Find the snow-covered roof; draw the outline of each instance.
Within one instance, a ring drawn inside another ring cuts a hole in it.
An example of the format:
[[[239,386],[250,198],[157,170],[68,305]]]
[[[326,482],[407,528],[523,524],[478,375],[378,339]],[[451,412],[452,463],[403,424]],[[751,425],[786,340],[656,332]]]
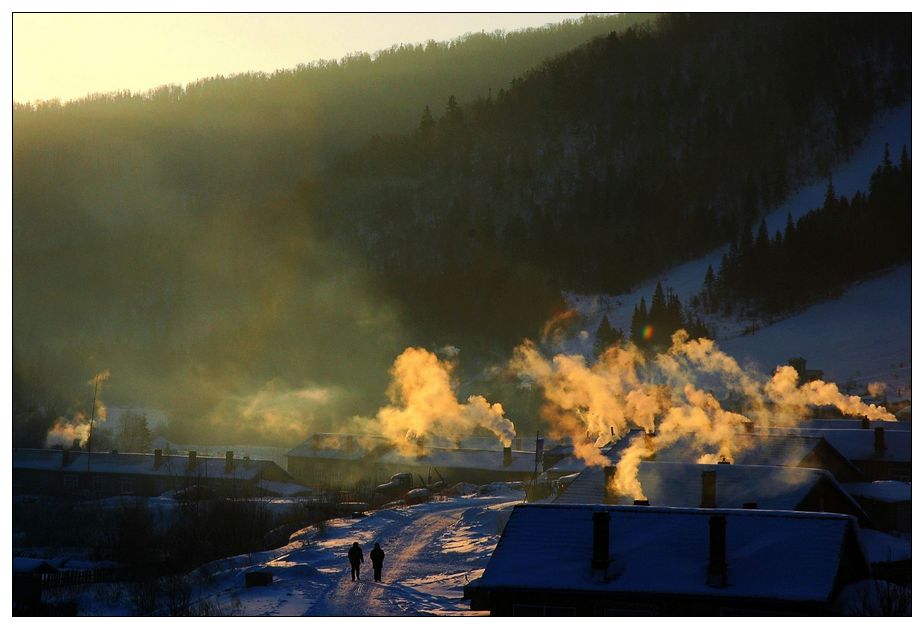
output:
[[[777,435],[823,438],[846,458],[852,461],[879,460],[898,462],[910,462],[912,434],[910,430],[884,429],[883,434],[885,449],[883,453],[877,454],[875,450],[875,429],[868,429],[856,428],[848,429],[836,428],[832,429],[801,427],[776,427],[765,429],[768,434]],[[881,422],[895,424],[900,422]]]
[[[12,557],[12,571],[15,573],[26,573],[39,572],[48,573],[58,571],[51,563],[44,559],[21,557]]]
[[[906,482],[890,480],[879,480],[881,481],[867,482],[845,483],[841,486],[852,496],[882,502],[892,503],[897,502],[911,502],[912,497],[911,492],[911,484]]]
[[[818,483],[828,479],[835,491],[844,492],[830,474],[824,470],[794,467],[683,463],[660,461],[647,461],[639,465],[639,480],[646,497],[652,506],[699,507],[702,499],[702,471],[716,471],[716,505],[721,508],[741,508],[745,502],[756,502],[760,509],[779,510],[795,510]],[[595,504],[604,502],[604,470],[600,466],[585,469],[554,502],[560,504]],[[632,497],[625,496],[618,499],[618,504],[632,504]],[[853,502],[849,495],[844,494],[846,501]],[[862,509],[856,504],[857,513],[862,513]]]
[[[422,457],[403,455],[395,451],[391,451],[381,457],[383,463],[400,465],[404,464],[418,466],[431,466],[437,468],[498,471],[509,471],[521,473],[533,472],[536,466],[535,452],[527,451],[511,451],[511,461],[508,465],[504,465],[503,454],[500,449],[492,450],[474,450],[445,448],[426,448]]]
[[[889,563],[911,559],[911,541],[875,530],[860,528],[858,532],[860,540],[870,563]]]
[[[188,468],[188,455],[162,455],[161,464],[155,468],[155,454],[93,452],[88,459],[86,451],[69,451],[70,461],[67,466],[62,466],[64,451],[55,449],[13,449],[13,469],[60,471],[71,473],[121,474],[156,476],[218,478],[248,480],[259,478],[270,468],[279,468],[276,464],[270,461],[234,459],[233,468],[227,472],[225,458],[197,457],[195,469]],[[275,472],[286,474],[281,468]]]
[[[310,493],[310,489],[297,483],[292,483],[276,481],[262,480],[257,482],[257,486],[276,495],[287,497]]]
[[[862,429],[862,418],[826,419],[814,418],[795,423],[792,427],[806,429]],[[888,431],[901,431],[910,432],[912,425],[910,421],[896,421],[874,420],[870,422],[870,428],[881,427]]]
[[[863,560],[858,546],[846,544],[847,536],[856,536],[854,520],[850,516],[782,511],[690,509],[650,507],[530,504],[515,506],[478,587],[502,588],[747,597],[826,603],[835,592],[836,578],[845,549],[856,549],[858,562]],[[706,583],[706,569],[709,559],[709,519],[717,514],[726,516],[727,587],[713,588]],[[609,536],[610,562],[605,579],[592,573],[593,537],[592,513],[607,510],[610,514]]]
[[[509,465],[504,465],[502,449],[495,439],[493,448],[464,448],[435,446],[431,443],[426,443],[423,448],[422,455],[400,453],[384,438],[375,436],[347,435],[319,435],[319,440],[309,439],[289,452],[287,456],[347,460],[370,459],[384,464],[397,465],[429,466],[443,468],[500,471],[533,472],[535,467],[535,451],[511,450],[512,459]]]

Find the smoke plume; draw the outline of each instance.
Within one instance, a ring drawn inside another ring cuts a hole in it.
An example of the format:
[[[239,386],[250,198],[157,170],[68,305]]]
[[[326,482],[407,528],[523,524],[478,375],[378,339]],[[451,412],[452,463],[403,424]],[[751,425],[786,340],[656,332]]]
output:
[[[600,447],[627,434],[634,426],[644,430],[627,445],[617,463],[612,490],[642,499],[645,495],[638,480],[638,463],[682,441],[698,462],[734,461],[736,455],[751,442],[738,438],[745,424],[767,426],[809,416],[811,406],[834,405],[845,414],[895,420],[883,407],[864,404],[858,397],[841,394],[835,384],[815,381],[798,386],[798,373],[791,366],[779,367],[769,380],[743,367],[708,338],[691,339],[683,329],[674,333],[670,349],[650,357],[631,344],[611,347],[589,366],[583,356],[558,354],[549,359],[528,339],[515,349],[509,366],[524,382],[540,386],[545,400],[541,413],[553,437],[571,437],[575,454],[589,465],[609,465],[609,459],[601,454]]]
[[[501,404],[489,402],[480,395],[471,395],[465,403],[459,403],[452,380],[453,363],[439,359],[436,355],[422,348],[409,347],[398,356],[391,369],[392,382],[389,388],[390,404],[380,409],[375,418],[378,430],[401,450],[409,452],[419,438],[437,437],[455,441],[470,435],[481,427],[493,433],[504,446],[509,446],[516,434],[514,423],[506,418]]]
[[[56,419],[46,435],[46,447],[58,446],[71,447],[76,441],[80,447],[85,447],[91,436],[91,421],[94,428],[107,420],[107,410],[102,397],[103,386],[110,378],[110,371],[105,369],[94,376],[87,384],[95,388],[95,406],[91,417],[87,417],[83,411],[77,411],[69,416],[61,416]]]

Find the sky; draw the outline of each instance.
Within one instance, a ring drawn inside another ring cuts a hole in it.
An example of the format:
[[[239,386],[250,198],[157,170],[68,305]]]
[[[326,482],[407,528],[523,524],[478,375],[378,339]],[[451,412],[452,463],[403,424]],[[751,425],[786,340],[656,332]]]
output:
[[[522,29],[579,17],[578,13],[356,14],[223,14],[15,13],[13,17],[13,100],[19,102],[54,99],[68,100],[96,93],[121,90],[142,91],[168,83],[185,84],[200,78],[251,71],[271,71],[321,59],[339,58],[356,51],[374,52],[394,44],[449,40],[469,32]]]

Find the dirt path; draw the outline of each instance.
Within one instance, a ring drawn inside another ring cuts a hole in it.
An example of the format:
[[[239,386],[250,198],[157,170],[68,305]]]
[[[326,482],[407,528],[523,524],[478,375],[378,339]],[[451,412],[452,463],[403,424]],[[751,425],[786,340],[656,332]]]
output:
[[[351,580],[349,566],[345,567],[343,575],[312,609],[312,615],[348,615],[399,616],[414,614],[417,607],[413,602],[423,597],[416,590],[403,582],[434,572],[441,560],[430,553],[439,537],[457,521],[467,507],[460,507],[426,515],[418,519],[411,520],[398,529],[389,530],[386,536],[379,540],[386,552],[383,570],[383,580],[380,584],[373,581],[373,573],[368,554],[373,544],[364,547],[365,562],[362,566],[361,579],[358,583]]]

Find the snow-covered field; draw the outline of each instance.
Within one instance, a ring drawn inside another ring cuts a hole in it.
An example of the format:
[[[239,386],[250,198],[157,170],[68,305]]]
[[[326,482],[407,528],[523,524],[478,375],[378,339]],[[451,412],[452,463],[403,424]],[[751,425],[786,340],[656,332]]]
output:
[[[834,379],[842,383],[852,379],[863,384],[873,380],[884,381],[889,385],[889,396],[910,395],[911,375],[911,272],[910,264],[850,288],[838,299],[816,305],[792,317],[763,328],[751,335],[740,336],[752,321],[713,319],[708,322],[722,348],[743,363],[752,363],[766,373],[792,356],[807,358],[809,368],[823,369],[826,379]],[[563,351],[590,355],[594,340],[593,334],[605,313],[612,325],[625,331],[629,329],[633,309],[643,296],[649,302],[658,281],[675,292],[685,304],[700,290],[708,265],[717,270],[725,248],[720,248],[696,260],[681,265],[641,283],[631,293],[613,296],[569,294],[564,296],[586,323],[586,332],[566,341]],[[884,145],[888,143],[893,156],[899,156],[903,144],[911,154],[911,104],[887,113],[875,124],[866,140],[849,161],[831,174],[836,194],[850,197],[857,191],[867,189],[870,174],[882,160]],[[789,212],[795,220],[822,204],[827,181],[820,180],[802,188],[766,217],[770,234],[784,227]]]
[[[365,615],[388,616],[428,615],[433,616],[471,615],[467,603],[461,600],[464,585],[482,573],[514,505],[524,500],[524,493],[495,483],[488,495],[472,495],[372,512],[366,517],[337,519],[293,533],[288,545],[274,550],[226,558],[205,565],[187,575],[186,581],[193,585],[193,606],[204,601],[210,614],[258,616],[314,616]],[[80,615],[129,615],[135,613],[128,596],[114,597],[109,587],[85,593],[80,604]],[[353,541],[359,542],[366,557],[359,582],[352,582],[346,554]],[[383,582],[375,583],[368,554],[377,541],[385,552]],[[245,574],[253,570],[270,571],[274,581],[270,586],[245,588]]]

